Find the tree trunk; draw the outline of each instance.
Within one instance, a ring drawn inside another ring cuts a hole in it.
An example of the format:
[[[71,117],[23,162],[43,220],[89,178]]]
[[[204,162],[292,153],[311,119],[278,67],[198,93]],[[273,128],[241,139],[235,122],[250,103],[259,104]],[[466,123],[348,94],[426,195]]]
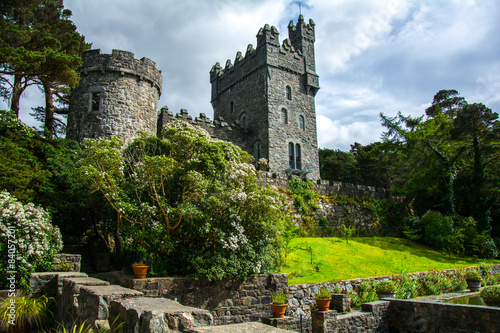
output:
[[[25,89],[26,85],[23,86],[22,81],[22,76],[18,75],[14,75],[14,82],[11,99],[11,111],[15,114],[17,118],[19,118],[20,100],[21,95]]]
[[[52,90],[49,84],[44,80],[42,80],[43,88],[44,88],[45,100],[45,121],[44,126],[47,132],[46,136],[51,136],[54,132],[54,112],[55,108],[53,104],[53,97]]]

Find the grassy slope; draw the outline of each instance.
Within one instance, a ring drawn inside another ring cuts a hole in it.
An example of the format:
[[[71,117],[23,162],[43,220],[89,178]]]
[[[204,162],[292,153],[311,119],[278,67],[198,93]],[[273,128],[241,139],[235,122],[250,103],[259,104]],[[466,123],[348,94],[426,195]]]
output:
[[[402,272],[415,272],[472,266],[478,264],[481,260],[472,258],[456,257],[451,258],[439,252],[414,242],[404,239],[385,237],[356,237],[349,240],[348,245],[343,238],[296,238],[291,241],[291,251],[287,258],[287,265],[283,271],[289,274],[289,284],[294,284],[333,281],[364,277],[398,274]],[[311,245],[313,256],[311,265],[311,255],[306,249]]]

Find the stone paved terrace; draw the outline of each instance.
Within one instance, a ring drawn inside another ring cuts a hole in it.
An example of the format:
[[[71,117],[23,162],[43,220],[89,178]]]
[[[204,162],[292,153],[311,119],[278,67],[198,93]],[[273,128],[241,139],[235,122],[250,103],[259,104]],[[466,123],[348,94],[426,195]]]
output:
[[[274,327],[257,322],[248,322],[246,323],[242,323],[218,326],[202,327],[194,329],[190,332],[205,333],[276,333],[293,332],[291,331],[282,329]]]

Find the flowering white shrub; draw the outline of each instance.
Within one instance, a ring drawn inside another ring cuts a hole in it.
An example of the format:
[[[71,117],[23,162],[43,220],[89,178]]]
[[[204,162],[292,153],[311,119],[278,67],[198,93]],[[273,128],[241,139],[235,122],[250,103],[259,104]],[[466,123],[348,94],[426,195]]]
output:
[[[19,283],[18,287],[25,288],[29,286],[29,281],[30,273],[36,270],[47,270],[52,268],[52,260],[54,255],[62,249],[62,238],[59,229],[51,224],[49,215],[42,207],[36,207],[31,203],[24,205],[6,191],[0,193],[0,267],[1,283],[5,283],[7,277],[15,273],[17,277],[16,279]]]

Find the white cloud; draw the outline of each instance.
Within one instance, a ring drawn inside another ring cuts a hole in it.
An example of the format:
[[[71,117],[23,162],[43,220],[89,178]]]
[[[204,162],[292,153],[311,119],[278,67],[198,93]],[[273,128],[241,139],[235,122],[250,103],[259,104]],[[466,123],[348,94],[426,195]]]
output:
[[[318,115],[317,119],[318,133],[318,143],[321,148],[339,149],[345,151],[350,151],[350,145],[356,142],[366,145],[372,142],[380,141],[380,137],[381,129],[380,122],[355,122],[342,124],[339,120],[332,120],[322,115]]]

